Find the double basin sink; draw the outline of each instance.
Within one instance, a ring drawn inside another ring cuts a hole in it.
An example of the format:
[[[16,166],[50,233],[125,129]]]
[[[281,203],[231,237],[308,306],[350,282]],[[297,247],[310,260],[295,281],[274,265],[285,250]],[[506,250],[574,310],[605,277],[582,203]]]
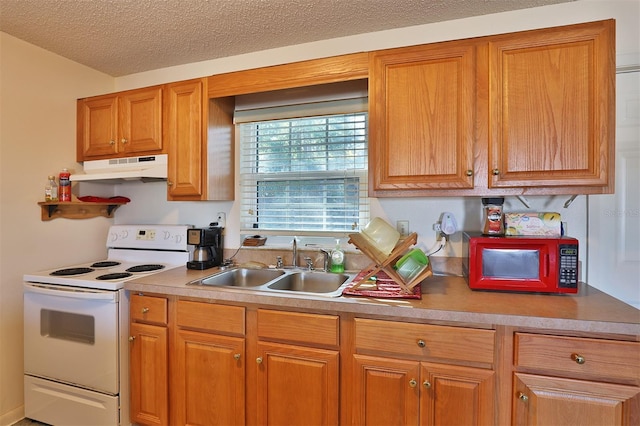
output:
[[[300,294],[310,294],[328,297],[337,297],[341,295],[343,290],[353,279],[355,275],[343,273],[334,273],[296,269],[263,269],[236,268],[222,271],[208,277],[188,283],[191,285],[225,287],[272,292],[284,292]]]

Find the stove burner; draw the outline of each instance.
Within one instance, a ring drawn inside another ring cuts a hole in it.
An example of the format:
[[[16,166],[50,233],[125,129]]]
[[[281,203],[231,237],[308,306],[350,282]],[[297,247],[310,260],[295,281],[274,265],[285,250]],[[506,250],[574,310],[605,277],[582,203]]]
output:
[[[164,265],[156,264],[144,264],[142,265],[136,265],[125,270],[128,272],[146,272],[159,270],[164,268]]]
[[[126,278],[132,276],[132,274],[130,273],[121,272],[119,273],[112,273],[101,275],[97,277],[96,276],[96,280],[106,280],[121,279]]]
[[[115,261],[99,261],[101,262],[96,262],[91,265],[91,267],[98,268],[104,268],[116,266],[120,265],[122,263]]]
[[[55,276],[65,276],[78,275],[88,273],[94,271],[94,269],[86,267],[78,267],[76,268],[69,268],[57,270],[53,272],[50,273],[50,275]]]

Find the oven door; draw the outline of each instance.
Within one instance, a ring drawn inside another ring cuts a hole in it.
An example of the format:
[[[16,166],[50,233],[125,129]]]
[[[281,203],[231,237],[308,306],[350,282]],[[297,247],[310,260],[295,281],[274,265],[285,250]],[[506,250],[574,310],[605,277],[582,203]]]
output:
[[[25,374],[55,380],[114,395],[118,393],[118,292],[42,284],[24,283],[24,362]]]

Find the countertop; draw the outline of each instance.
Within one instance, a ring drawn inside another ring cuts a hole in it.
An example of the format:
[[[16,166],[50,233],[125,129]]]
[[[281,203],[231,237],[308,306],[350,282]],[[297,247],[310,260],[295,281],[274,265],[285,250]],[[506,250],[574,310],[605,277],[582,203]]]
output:
[[[488,326],[501,325],[539,328],[553,330],[617,334],[640,337],[640,310],[633,307],[585,283],[581,283],[577,295],[532,294],[505,292],[473,291],[469,289],[464,278],[456,276],[431,276],[421,283],[422,300],[396,299],[379,299],[364,297],[345,296],[334,298],[285,293],[265,292],[245,289],[187,285],[187,283],[214,274],[218,268],[200,271],[179,267],[164,272],[147,275],[125,283],[125,289],[131,291],[200,298],[210,301],[251,304],[316,311],[345,312],[362,315],[388,316],[396,319],[455,322]]]

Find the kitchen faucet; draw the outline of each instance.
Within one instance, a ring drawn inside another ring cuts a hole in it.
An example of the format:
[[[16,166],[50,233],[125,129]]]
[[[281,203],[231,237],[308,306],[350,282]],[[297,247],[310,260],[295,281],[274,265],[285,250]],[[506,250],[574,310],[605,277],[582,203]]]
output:
[[[293,268],[297,268],[297,241],[295,236],[294,236],[292,244],[293,256],[292,264]]]

